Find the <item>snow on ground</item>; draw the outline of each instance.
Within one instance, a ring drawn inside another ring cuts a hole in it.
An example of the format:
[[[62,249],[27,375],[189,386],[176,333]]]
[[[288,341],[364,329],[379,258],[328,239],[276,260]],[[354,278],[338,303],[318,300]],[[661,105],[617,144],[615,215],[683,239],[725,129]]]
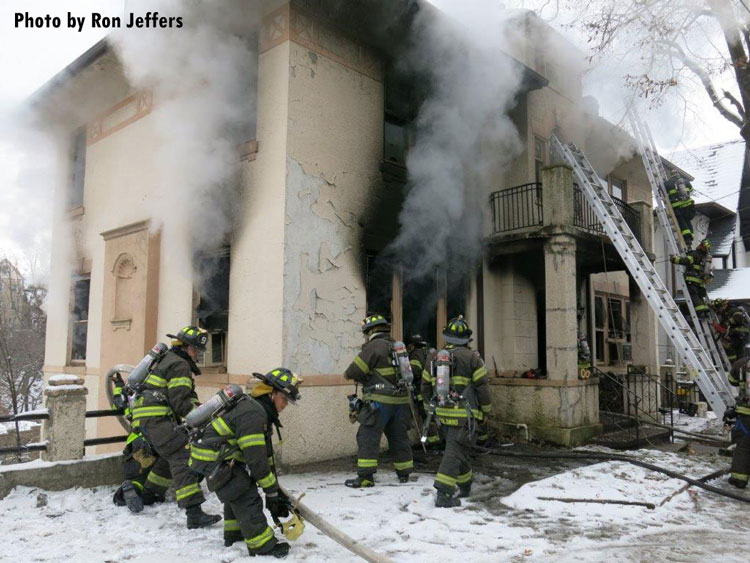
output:
[[[6,434],[9,432],[15,433],[15,428],[16,422],[11,422],[7,423],[0,423],[0,435]],[[26,431],[31,429],[34,427],[39,426],[39,423],[31,421],[18,421],[19,431]]]
[[[435,509],[431,474],[417,472],[409,485],[398,484],[393,471],[381,470],[375,489],[354,490],[343,487],[341,482],[352,474],[339,471],[282,475],[279,481],[293,493],[306,492],[302,502],[355,539],[398,562],[445,561],[477,562],[564,561],[588,562],[647,561],[705,561],[719,556],[723,562],[748,561],[740,538],[747,534],[747,505],[703,491],[683,491],[660,506],[661,502],[682,489],[684,482],[621,462],[605,462],[573,469],[524,485],[505,498],[499,490],[512,491],[516,485],[503,477],[477,473],[473,500],[456,509]],[[221,526],[190,532],[185,527],[185,514],[172,503],[146,508],[139,516],[111,504],[112,486],[90,490],[76,489],[59,492],[44,492],[37,489],[17,488],[0,503],[0,528],[4,530],[0,548],[0,560],[100,562],[228,562],[242,560],[246,554],[243,546],[223,547]],[[356,561],[354,556],[308,524],[302,537],[294,543],[288,561],[326,561],[332,563]],[[642,450],[631,455],[699,478],[727,465],[727,459]],[[654,510],[639,506],[568,503],[538,500],[543,497],[618,499],[656,503]],[[205,510],[218,513],[222,508],[214,495],[210,495]],[[725,477],[711,484],[725,487]],[[547,460],[532,460],[529,465],[543,463]]]

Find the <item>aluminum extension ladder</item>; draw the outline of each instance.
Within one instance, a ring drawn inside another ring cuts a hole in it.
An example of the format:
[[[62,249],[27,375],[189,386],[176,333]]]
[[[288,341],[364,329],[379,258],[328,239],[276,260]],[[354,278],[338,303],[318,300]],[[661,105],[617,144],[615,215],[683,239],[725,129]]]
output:
[[[647,125],[643,123],[635,109],[628,110],[628,118],[652,188],[654,198],[656,202],[656,212],[658,220],[665,234],[671,254],[685,255],[686,247],[672,211],[665,185],[667,176]],[[691,318],[693,328],[704,347],[710,354],[715,365],[724,377],[725,387],[730,390],[726,376],[726,372],[731,366],[723,346],[716,344],[708,319],[700,319],[696,313],[683,276],[677,276],[677,286],[684,296]],[[711,321],[718,322],[715,313],[710,311]]]
[[[686,362],[696,371],[698,386],[718,418],[722,417],[726,408],[735,403],[723,379],[682,314],[670,293],[656,271],[600,179],[583,153],[572,144],[563,144],[554,134],[550,140],[553,148],[573,170],[580,188],[649,304],[672,342]]]

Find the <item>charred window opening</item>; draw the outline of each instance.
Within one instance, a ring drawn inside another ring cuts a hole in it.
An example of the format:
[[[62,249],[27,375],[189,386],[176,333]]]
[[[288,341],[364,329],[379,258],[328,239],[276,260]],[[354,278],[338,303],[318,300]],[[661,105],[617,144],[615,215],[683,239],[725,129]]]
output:
[[[207,348],[199,364],[203,366],[226,366],[226,338],[228,327],[229,296],[230,256],[230,246],[225,246],[215,252],[198,254],[195,259],[195,269],[198,277],[197,298],[195,309],[198,325],[209,332],[209,336]]]
[[[415,78],[407,76],[397,70],[393,65],[387,69],[385,79],[384,139],[382,171],[402,180],[406,180],[405,171],[408,153],[415,141],[415,131],[413,122],[418,112],[419,102],[418,90],[415,85]]]
[[[74,133],[72,156],[72,167],[71,184],[68,201],[68,208],[75,208],[83,205],[86,155],[86,130],[84,126]]]
[[[73,280],[72,296],[71,317],[70,362],[82,362],[86,360],[87,331],[88,325],[90,285],[90,278],[79,278]]]
[[[438,320],[437,315],[438,283],[437,277],[426,276],[412,281],[405,281],[403,293],[403,311],[404,337],[413,334],[419,334],[433,346],[437,345]]]
[[[378,258],[378,253],[371,251],[367,251],[366,256],[365,282],[366,288],[366,303],[367,315],[377,313],[382,315],[391,320],[392,284],[393,276],[393,268],[383,260]]]

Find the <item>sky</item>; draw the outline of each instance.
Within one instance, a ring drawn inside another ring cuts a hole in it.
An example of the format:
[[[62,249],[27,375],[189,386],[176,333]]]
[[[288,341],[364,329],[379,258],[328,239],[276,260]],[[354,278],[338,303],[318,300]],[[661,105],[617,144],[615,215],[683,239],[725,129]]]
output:
[[[127,9],[127,0],[3,0],[0,4],[0,76],[4,77],[0,89],[0,256],[9,255],[27,262],[47,253],[51,212],[44,203],[34,199],[34,194],[27,194],[18,180],[24,164],[24,156],[14,143],[14,136],[4,124],[4,118],[38,88],[105,35],[108,30],[94,29],[87,23],[81,32],[67,27],[67,12],[89,18],[93,11],[106,15],[120,15]],[[688,132],[663,127],[653,128],[659,147],[666,152],[691,146],[695,147],[737,138],[737,130],[718,115],[703,92],[696,92],[693,99],[703,119],[687,123]],[[601,67],[589,74],[586,93],[594,95],[599,99],[602,115],[617,121],[618,91],[616,73],[620,69]],[[469,14],[468,20],[476,21],[471,12],[481,11],[489,5],[497,5],[497,0],[430,0],[449,14],[460,17]],[[25,12],[34,17],[49,15],[61,17],[60,29],[14,27],[16,12]],[[644,116],[649,122],[674,123],[677,117],[664,109]],[[23,236],[19,236],[19,220],[24,224]],[[573,36],[572,40],[581,44],[580,39]]]

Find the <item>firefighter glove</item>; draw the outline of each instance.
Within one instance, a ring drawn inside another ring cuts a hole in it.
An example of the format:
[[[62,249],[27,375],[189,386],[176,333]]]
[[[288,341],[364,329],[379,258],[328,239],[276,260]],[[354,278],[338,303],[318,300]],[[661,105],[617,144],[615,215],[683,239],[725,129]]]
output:
[[[723,417],[723,421],[726,426],[732,424],[737,417],[737,413],[735,407],[730,407],[726,409]]]
[[[675,264],[678,264],[679,262],[680,257],[677,255],[670,255],[670,261]]]
[[[266,507],[274,519],[284,518],[288,517],[289,513],[288,506],[288,498],[285,505],[278,493],[266,494]]]

